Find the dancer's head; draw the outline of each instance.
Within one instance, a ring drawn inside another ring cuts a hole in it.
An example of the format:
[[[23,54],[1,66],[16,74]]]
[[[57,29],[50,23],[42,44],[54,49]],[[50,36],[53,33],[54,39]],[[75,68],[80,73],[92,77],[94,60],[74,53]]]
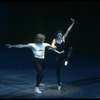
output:
[[[61,39],[62,37],[62,32],[63,31],[59,30],[57,32],[57,39]]]
[[[40,44],[44,42],[45,38],[45,35],[44,35],[40,33],[36,35],[36,43],[40,43]]]

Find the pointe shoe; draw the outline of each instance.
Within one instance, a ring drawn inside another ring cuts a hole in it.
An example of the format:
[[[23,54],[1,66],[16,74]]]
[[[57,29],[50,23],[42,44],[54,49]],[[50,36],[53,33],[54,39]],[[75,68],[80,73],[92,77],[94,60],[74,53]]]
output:
[[[39,87],[35,87],[35,88],[34,92],[37,93],[41,94],[42,93],[39,89]]]
[[[40,82],[40,86],[45,86],[45,84],[41,83]]]
[[[58,86],[58,90],[61,90],[61,86]]]
[[[65,61],[64,65],[67,66],[68,62],[69,61]]]

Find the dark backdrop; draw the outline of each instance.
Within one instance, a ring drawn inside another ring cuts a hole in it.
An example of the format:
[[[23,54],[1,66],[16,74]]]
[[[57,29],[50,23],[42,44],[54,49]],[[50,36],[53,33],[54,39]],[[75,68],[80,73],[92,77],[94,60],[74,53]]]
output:
[[[1,11],[5,12],[5,13],[4,17],[0,19],[1,21],[2,19],[2,23],[6,23],[5,27],[1,25],[1,30],[4,32],[1,32],[0,37],[1,37],[0,42],[2,44],[10,43],[11,44],[16,44],[20,43],[24,44],[35,41],[35,36],[37,33],[41,33],[46,35],[46,42],[51,43],[53,38],[55,38],[57,30],[60,29],[63,31],[63,35],[64,34],[71,23],[71,22],[70,18],[74,18],[76,20],[75,24],[66,39],[66,45],[67,47],[72,46],[74,47],[74,52],[80,54],[93,55],[100,56],[100,44],[99,46],[100,38],[100,24],[99,26],[100,20],[100,2],[98,1],[46,1],[35,1],[31,2],[10,2],[9,5],[6,1],[5,5],[2,6]],[[5,9],[7,10],[2,10],[2,8]],[[8,9],[5,8],[9,7],[8,8]],[[1,16],[3,16],[2,13]],[[6,29],[6,33],[5,31]]]
[[[3,43],[8,40],[8,39],[10,35],[10,26],[9,28],[10,24],[10,3],[8,2],[0,2],[0,43]]]

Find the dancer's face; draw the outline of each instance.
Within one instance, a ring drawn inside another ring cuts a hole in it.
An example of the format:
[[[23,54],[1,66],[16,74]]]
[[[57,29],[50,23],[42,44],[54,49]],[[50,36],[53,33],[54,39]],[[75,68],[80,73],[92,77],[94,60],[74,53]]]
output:
[[[57,39],[61,39],[62,37],[62,33],[58,33],[57,35]]]
[[[44,39],[40,38],[36,38],[36,42],[40,44],[44,43]]]

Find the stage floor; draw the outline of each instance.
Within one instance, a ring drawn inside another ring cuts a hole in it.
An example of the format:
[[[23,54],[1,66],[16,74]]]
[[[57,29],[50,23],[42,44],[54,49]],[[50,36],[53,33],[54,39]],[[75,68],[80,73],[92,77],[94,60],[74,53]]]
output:
[[[45,76],[43,82],[46,85],[44,86],[40,86],[40,90],[42,91],[42,94],[40,94],[34,93],[34,91],[36,75],[37,74],[34,68],[30,50],[28,49],[11,49],[3,48],[4,47],[0,48],[0,99],[17,98],[22,98],[26,99],[33,98],[100,98],[100,60],[94,57],[90,56],[85,56],[80,54],[80,55],[73,53],[69,61],[69,63],[67,67],[63,66],[63,62],[61,65],[61,74],[62,90],[58,91],[57,89],[56,70],[54,58],[54,55],[49,52],[46,57],[48,57],[46,59]]]

